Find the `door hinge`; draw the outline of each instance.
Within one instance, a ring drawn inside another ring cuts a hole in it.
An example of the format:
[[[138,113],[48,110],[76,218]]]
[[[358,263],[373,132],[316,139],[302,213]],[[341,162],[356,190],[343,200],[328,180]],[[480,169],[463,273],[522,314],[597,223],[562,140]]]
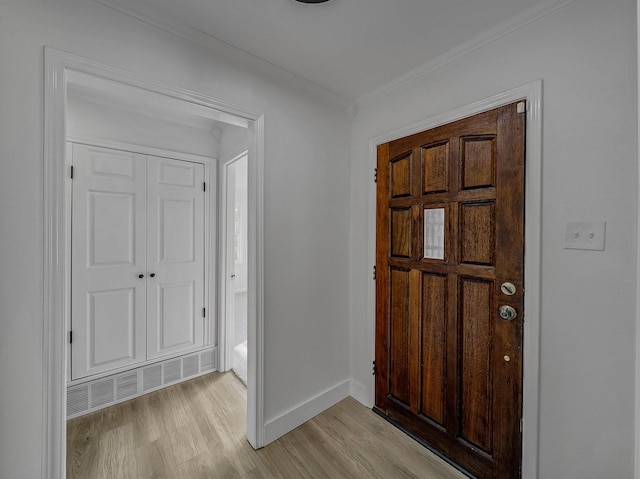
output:
[[[517,104],[517,113],[520,114],[525,113],[526,111],[526,102],[522,101]]]
[[[375,376],[377,372],[376,363],[375,359],[372,363],[372,375],[374,375]]]
[[[374,183],[377,183],[378,177],[378,170],[376,167],[374,170]]]
[[[74,168],[73,164],[70,168],[70,178],[73,179],[74,177]]]
[[[73,335],[72,331],[69,331],[69,343],[71,344],[73,341]]]
[[[206,182],[203,182],[203,191],[207,192],[206,191]]]
[[[520,432],[522,433],[524,429],[524,422],[523,418],[521,418],[520,423]]]
[[[203,318],[206,318],[206,308],[203,308],[202,313]]]
[[[373,269],[373,279],[375,282],[376,278],[376,267],[374,264]]]

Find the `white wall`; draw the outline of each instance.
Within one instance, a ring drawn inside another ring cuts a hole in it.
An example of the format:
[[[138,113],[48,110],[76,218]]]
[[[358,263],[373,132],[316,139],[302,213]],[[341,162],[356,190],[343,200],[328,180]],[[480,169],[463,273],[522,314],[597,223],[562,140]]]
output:
[[[232,125],[228,125],[223,129],[220,140],[219,147],[219,160],[223,163],[237,156],[248,149],[248,134],[246,128]]]
[[[47,45],[187,89],[196,91],[265,114],[265,189],[264,202],[265,236],[265,419],[269,421],[348,379],[348,348],[349,122],[344,110],[325,96],[312,94],[310,87],[256,70],[86,0],[3,0],[0,18],[0,58],[2,62],[0,144],[0,333],[0,478],[41,478],[43,425],[42,349],[43,333],[43,45]]]
[[[367,315],[367,291],[373,260],[365,249],[373,227],[369,222],[367,200],[372,175],[368,153],[368,140],[391,131],[543,78],[543,171],[540,426],[540,479],[633,478],[634,430],[634,352],[636,268],[636,89],[635,2],[631,0],[581,0],[510,34],[376,100],[361,105],[352,130],[351,364],[355,395],[369,404],[373,403],[371,367],[373,318]],[[606,251],[594,252],[562,249],[565,220],[607,220]]]
[[[210,129],[196,127],[181,123],[172,122],[170,117],[163,119],[153,117],[100,104],[85,101],[69,96],[67,104],[67,135],[84,139],[98,139],[122,142],[132,145],[137,145],[163,149],[175,152],[188,153],[218,159],[218,142],[212,134]]]

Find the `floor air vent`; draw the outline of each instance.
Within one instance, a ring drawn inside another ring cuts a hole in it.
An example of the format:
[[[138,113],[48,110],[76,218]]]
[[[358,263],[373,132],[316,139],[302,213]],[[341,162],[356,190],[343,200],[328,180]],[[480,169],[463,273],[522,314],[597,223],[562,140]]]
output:
[[[91,384],[90,388],[91,408],[98,408],[114,402],[114,382],[113,378],[107,378]]]
[[[143,390],[148,391],[157,388],[162,385],[162,364],[158,364],[142,369],[143,379]]]
[[[116,395],[117,399],[124,399],[135,396],[138,390],[138,376],[136,372],[116,378]]]
[[[200,353],[200,359],[201,369],[200,367],[201,372],[209,371],[213,371],[217,370],[216,354],[216,350],[205,351]]]
[[[80,384],[76,383],[67,387],[67,418],[71,419],[142,395],[165,386],[217,370],[217,348],[177,358],[173,358],[150,365],[141,366],[134,369],[109,376],[86,381]]]
[[[80,415],[89,410],[89,390],[88,385],[83,385],[77,388],[68,390],[67,403],[67,416],[71,417],[72,416]]]
[[[168,384],[175,382],[181,379],[181,360],[179,359],[168,362],[164,364],[164,379],[163,384],[167,385]]]
[[[195,375],[199,373],[199,355],[188,356],[183,358],[182,363],[182,377],[187,378]]]

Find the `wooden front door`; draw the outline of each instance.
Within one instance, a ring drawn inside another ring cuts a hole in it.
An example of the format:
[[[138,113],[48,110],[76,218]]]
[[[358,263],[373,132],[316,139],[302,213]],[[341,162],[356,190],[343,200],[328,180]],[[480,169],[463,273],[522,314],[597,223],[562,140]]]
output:
[[[522,366],[523,323],[525,107],[522,101],[378,146],[376,285],[376,409],[477,478],[520,478],[521,458]]]

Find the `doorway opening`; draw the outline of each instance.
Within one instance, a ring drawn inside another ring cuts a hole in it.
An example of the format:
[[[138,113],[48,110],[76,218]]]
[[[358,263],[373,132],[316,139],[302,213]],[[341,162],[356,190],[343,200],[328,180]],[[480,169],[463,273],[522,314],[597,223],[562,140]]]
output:
[[[475,476],[502,479],[520,477],[524,279],[524,229],[525,101],[519,101],[378,146],[377,272],[382,273],[376,282],[376,411],[405,428]]]
[[[223,164],[223,186],[224,192],[222,229],[222,262],[224,270],[222,280],[224,292],[222,309],[226,332],[226,363],[239,379],[247,385],[247,358],[248,354],[247,319],[248,280],[247,255],[248,250],[247,235],[248,154],[246,150]]]
[[[44,160],[45,182],[44,203],[45,233],[44,296],[43,389],[44,394],[43,411],[46,433],[43,438],[43,470],[49,471],[51,478],[64,478],[66,473],[66,450],[67,386],[69,379],[68,319],[70,312],[71,246],[70,223],[71,188],[69,183],[68,142],[69,99],[98,91],[106,92],[122,108],[148,108],[151,116],[169,113],[188,123],[193,121],[242,126],[247,135],[247,265],[247,338],[250,345],[247,369],[247,438],[254,448],[262,447],[264,439],[264,421],[262,415],[263,381],[262,356],[263,287],[262,274],[262,248],[263,116],[222,102],[205,95],[180,89],[46,47],[45,52],[45,145]],[[209,258],[206,265],[212,271],[207,294],[213,299],[219,296],[217,278],[217,234],[211,234],[206,250]],[[209,332],[212,341],[218,342],[221,337],[221,322],[217,318]],[[217,208],[211,208],[211,224],[218,224]],[[217,308],[213,305],[209,314],[216,316]],[[158,138],[163,138],[162,133],[157,133]]]
[[[369,145],[369,165],[372,172],[377,167],[377,146],[388,142],[464,118],[523,99],[527,99],[526,118],[525,213],[526,221],[524,235],[527,248],[524,255],[525,267],[524,281],[527,289],[523,310],[527,311],[527,320],[524,325],[523,367],[522,479],[533,479],[538,477],[539,402],[540,308],[541,205],[542,165],[542,81],[538,80],[403,127],[385,133],[371,139]],[[375,354],[375,320],[376,302],[375,282],[370,282],[367,293],[367,339],[368,357],[373,358]],[[371,182],[368,194],[369,202],[369,225],[368,258],[374,265],[376,250],[375,238],[376,210],[376,182]],[[368,405],[374,406],[375,388],[372,379],[367,386],[367,393],[362,395]]]

